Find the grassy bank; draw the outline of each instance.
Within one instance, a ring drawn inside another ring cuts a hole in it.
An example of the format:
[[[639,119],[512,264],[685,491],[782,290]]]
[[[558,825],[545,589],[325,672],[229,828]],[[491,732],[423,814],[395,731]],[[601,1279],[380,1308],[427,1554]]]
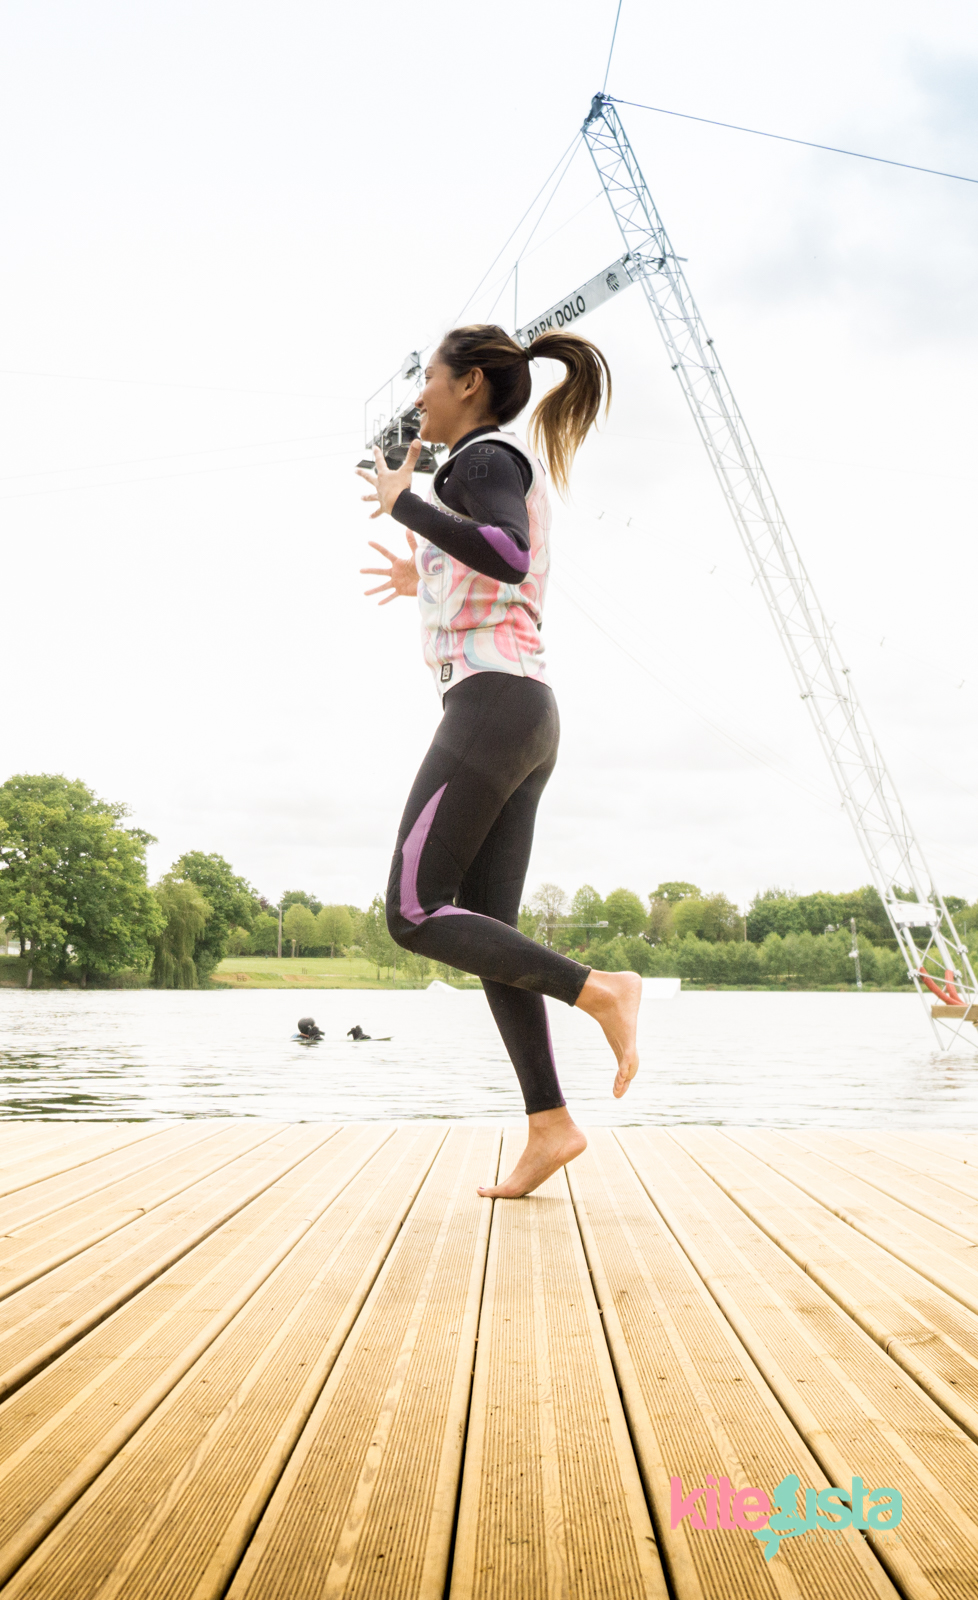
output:
[[[0,988],[27,988],[28,962],[17,956],[0,954]],[[149,986],[149,973],[125,972],[106,980],[97,979],[92,981],[91,988],[106,988],[123,989],[144,988]],[[63,979],[53,978],[39,966],[34,969],[32,989],[40,990],[61,989],[77,989],[81,986],[77,979],[70,981]]]
[[[342,958],[233,956],[222,961],[203,988],[229,990],[278,989],[410,990],[426,988],[434,976],[444,978],[444,972],[433,971],[422,981],[399,974],[383,971],[378,979],[376,966],[363,956]],[[802,976],[789,974],[759,982],[711,982],[707,976],[683,976],[683,991],[854,992],[852,984],[808,982]],[[0,956],[0,988],[25,988],[28,964],[15,956]],[[93,982],[91,988],[148,988],[148,973],[123,973],[110,980]],[[78,983],[52,979],[36,969],[33,989],[78,989]],[[866,983],[864,991],[910,992],[910,985],[904,982],[885,985]],[[479,980],[452,973],[451,986],[462,989],[480,989]]]
[[[211,986],[238,989],[272,988],[281,989],[424,989],[435,975],[434,970],[423,982],[398,974],[395,982],[392,973],[384,970],[378,980],[376,966],[365,957],[339,957],[334,959],[314,957],[284,958],[251,956],[240,956],[223,959],[212,975]],[[454,986],[479,988],[478,979],[467,979],[463,982],[453,980]]]
[[[214,972],[210,986],[238,989],[272,988],[283,989],[425,989],[437,973],[433,969],[423,982],[398,975],[396,985],[390,972],[384,971],[378,980],[376,966],[363,957],[335,958],[284,958],[243,956],[226,958]],[[815,984],[791,974],[759,982],[719,982],[682,978],[683,991],[825,992],[855,992],[854,985],[837,983]],[[912,992],[906,981],[901,985],[884,986],[867,983],[863,992]],[[452,975],[452,987],[481,989],[478,979]]]
[[[233,956],[222,961],[202,989],[344,989],[391,990],[424,989],[436,974],[433,970],[423,983],[398,974],[396,984],[390,972],[383,972],[378,980],[376,966],[364,957],[335,958],[284,958],[249,956]],[[28,964],[15,955],[0,956],[0,988],[26,988]],[[92,982],[91,988],[149,988],[149,973],[123,973],[109,980]],[[49,978],[39,967],[35,971],[32,989],[78,989],[79,983]],[[453,987],[480,988],[479,980],[452,976]]]

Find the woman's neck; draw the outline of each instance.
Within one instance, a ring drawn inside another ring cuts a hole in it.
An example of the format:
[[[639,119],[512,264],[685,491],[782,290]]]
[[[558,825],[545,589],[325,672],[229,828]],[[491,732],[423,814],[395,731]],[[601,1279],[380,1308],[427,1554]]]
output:
[[[458,444],[470,434],[499,429],[498,419],[490,417],[474,420],[468,419],[455,431],[453,438],[445,440],[450,452],[454,450]]]

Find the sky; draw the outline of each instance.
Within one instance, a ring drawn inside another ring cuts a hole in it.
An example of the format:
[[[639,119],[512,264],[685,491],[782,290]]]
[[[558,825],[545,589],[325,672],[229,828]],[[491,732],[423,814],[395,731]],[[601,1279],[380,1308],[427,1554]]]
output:
[[[49,771],[79,778],[153,834],[152,878],[188,849],[218,852],[272,901],[289,887],[362,905],[383,888],[402,804],[440,713],[409,600],[381,608],[363,596],[368,537],[402,548],[397,526],[368,522],[353,468],[362,451],[364,402],[413,349],[432,344],[455,320],[581,123],[603,75],[617,0],[445,5],[328,7],[292,1],[15,4],[0,12],[0,201],[6,236],[0,263],[0,469],[4,679],[0,775]],[[622,118],[941,890],[978,898],[975,373],[978,350],[978,187],[623,107]],[[568,503],[557,503],[545,636],[564,729],[560,762],[542,803],[528,882],[648,890],[677,877],[745,903],[762,887],[846,890],[869,876],[640,289],[634,289],[581,325],[606,353],[615,379],[611,416],[579,453]],[[978,13],[965,3],[692,1],[664,10],[624,0],[608,91],[627,99],[978,177]],[[523,229],[465,311],[465,319],[527,320],[615,259],[622,247],[586,151],[579,151],[520,265],[517,307],[510,274]]]

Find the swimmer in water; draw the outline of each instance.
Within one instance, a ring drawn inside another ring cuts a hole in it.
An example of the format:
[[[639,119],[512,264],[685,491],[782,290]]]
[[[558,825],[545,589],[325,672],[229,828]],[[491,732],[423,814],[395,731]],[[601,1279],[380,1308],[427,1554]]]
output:
[[[417,403],[422,424],[402,466],[391,471],[377,448],[375,474],[358,469],[372,491],[363,497],[405,527],[408,550],[401,556],[373,543],[390,567],[364,570],[383,579],[369,594],[418,598],[426,658],[442,700],[443,717],[407,801],[394,852],[387,899],[387,926],[394,940],[409,951],[477,975],[516,1071],[528,1116],[527,1147],[504,1182],[479,1189],[484,1196],[516,1197],[528,1194],[584,1150],[587,1140],[568,1110],[557,1077],[544,996],[583,1010],[600,1025],[618,1064],[611,1093],[623,1097],[639,1066],[635,1031],[643,984],[638,974],[598,972],[518,932],[518,916],[538,803],[556,762],[559,730],[556,701],[547,680],[541,627],[550,556],[547,477],[535,451],[542,445],[552,480],[564,491],[573,458],[611,392],[607,361],[589,340],[564,332],[545,332],[523,347],[497,325],[474,325],[449,331],[431,357]],[[531,401],[530,363],[539,357],[564,363],[567,375],[543,398],[530,419],[531,448],[507,428]],[[427,503],[411,490],[423,440],[442,442],[450,451],[436,471]]]
[[[309,1041],[317,1041],[323,1037],[323,1033],[316,1024],[314,1019],[310,1017],[299,1018],[298,1026],[298,1034],[294,1036]]]
[[[370,1041],[370,1036],[364,1033],[360,1025],[355,1025],[348,1032],[348,1037],[352,1038],[355,1042],[366,1041]]]

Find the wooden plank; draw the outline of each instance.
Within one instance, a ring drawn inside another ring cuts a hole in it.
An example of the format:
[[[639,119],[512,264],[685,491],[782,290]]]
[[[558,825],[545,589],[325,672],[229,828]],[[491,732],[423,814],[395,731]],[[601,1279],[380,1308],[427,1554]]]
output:
[[[666,1588],[565,1177],[562,1172],[522,1201],[495,1201],[451,1584],[451,1600],[629,1600],[639,1596],[665,1600]],[[509,1134],[502,1166],[513,1165],[520,1140]]]
[[[35,1280],[0,1305],[0,1394],[10,1392],[194,1248],[214,1230],[227,1224],[236,1214],[332,1134],[324,1125],[295,1125],[240,1151],[234,1160],[221,1160],[214,1170],[200,1169],[194,1182],[184,1185],[175,1197]]]
[[[884,1349],[972,1439],[978,1442],[978,1315],[967,1310],[875,1243],[850,1227],[715,1129],[684,1128],[673,1130],[673,1136],[746,1215]]]
[[[665,1132],[622,1130],[620,1137],[654,1203],[832,1483],[846,1487],[857,1474],[870,1486],[892,1485],[902,1492],[906,1506],[897,1544],[881,1543],[874,1552],[908,1600],[971,1600],[978,1561],[978,1448],[835,1303],[769,1240]]]
[[[492,1204],[477,1195],[477,1185],[495,1180],[500,1140],[495,1130],[465,1128],[452,1130],[340,1355],[229,1591],[229,1600],[340,1600],[381,1600],[442,1600],[447,1575]],[[194,1600],[221,1592],[201,1584],[194,1591]]]
[[[726,1475],[736,1490],[757,1486],[769,1493],[788,1473],[817,1488],[829,1487],[828,1479],[651,1203],[611,1130],[588,1130],[589,1150],[567,1172],[611,1352],[672,1592],[677,1600],[748,1600],[805,1595],[896,1600],[896,1590],[864,1544],[787,1540],[773,1563],[765,1563],[761,1546],[746,1529],[693,1529],[688,1518],[671,1528],[671,1477],[681,1478],[683,1494]]]
[[[843,1171],[858,1176],[888,1198],[917,1211],[922,1215],[941,1224],[978,1245],[978,1198],[971,1200],[940,1179],[933,1178],[877,1151],[872,1142],[873,1135],[850,1136],[823,1130],[791,1130],[791,1141],[832,1161]]]
[[[978,1162],[978,1136],[964,1131],[945,1129],[923,1128],[901,1130],[901,1136],[913,1144],[931,1150],[937,1150],[954,1161],[967,1164]]]
[[[974,1246],[958,1234],[887,1198],[871,1185],[839,1169],[834,1163],[809,1153],[786,1136],[766,1130],[738,1130],[727,1128],[724,1135],[740,1144],[853,1229],[874,1240],[892,1256],[978,1314],[978,1262]]]
[[[270,1140],[278,1130],[278,1125],[248,1121],[229,1122],[225,1128],[203,1138],[193,1138],[193,1123],[180,1125],[160,1136],[165,1149],[152,1167],[128,1175],[100,1191],[26,1223],[16,1232],[0,1238],[0,1299],[13,1293],[155,1209],[209,1173],[235,1160],[239,1155]]]
[[[86,1165],[113,1151],[151,1139],[173,1124],[169,1121],[87,1127],[79,1130],[76,1125],[67,1125],[72,1131],[53,1138],[31,1139],[26,1133],[0,1148],[0,1197],[37,1184],[71,1167]]]
[[[936,1004],[931,1007],[931,1014],[933,1018],[962,1019],[974,1023],[978,1023],[978,1005],[969,1004],[954,1005]]]
[[[949,1189],[966,1198],[964,1203],[973,1202],[978,1206],[978,1168],[946,1151],[924,1145],[905,1136],[902,1132],[873,1131],[872,1140],[874,1152],[879,1156],[887,1157],[904,1169],[922,1178],[934,1180],[940,1185],[942,1193]]]
[[[86,1492],[9,1582],[5,1596],[76,1600],[89,1596],[176,1600],[190,1594],[221,1594],[285,1463],[447,1131],[444,1124],[431,1122],[401,1129],[298,1239],[284,1242],[280,1261],[261,1283],[245,1284],[218,1334]]]
[[[83,1208],[88,1215],[97,1209],[97,1199],[105,1196],[111,1204],[113,1187],[138,1177],[139,1181],[150,1169],[220,1137],[229,1124],[194,1120],[172,1124],[146,1139],[102,1154],[90,1161],[76,1162],[45,1179],[6,1196],[0,1204],[0,1237],[10,1239],[72,1207],[77,1208],[85,1201],[96,1202]]]
[[[243,1192],[240,1210],[26,1385],[0,1412],[0,1582],[9,1577],[199,1359],[236,1314],[360,1174],[368,1170],[367,1186],[376,1185],[378,1152],[387,1152],[393,1129],[383,1124],[346,1128],[330,1139],[309,1125],[294,1130],[291,1152],[282,1146],[283,1163],[298,1155],[255,1199]]]
[[[57,1119],[44,1120],[6,1117],[0,1114],[0,1153],[12,1148],[32,1146],[50,1148],[69,1137],[102,1131],[112,1127],[120,1127],[128,1125],[120,1122],[96,1123]]]

